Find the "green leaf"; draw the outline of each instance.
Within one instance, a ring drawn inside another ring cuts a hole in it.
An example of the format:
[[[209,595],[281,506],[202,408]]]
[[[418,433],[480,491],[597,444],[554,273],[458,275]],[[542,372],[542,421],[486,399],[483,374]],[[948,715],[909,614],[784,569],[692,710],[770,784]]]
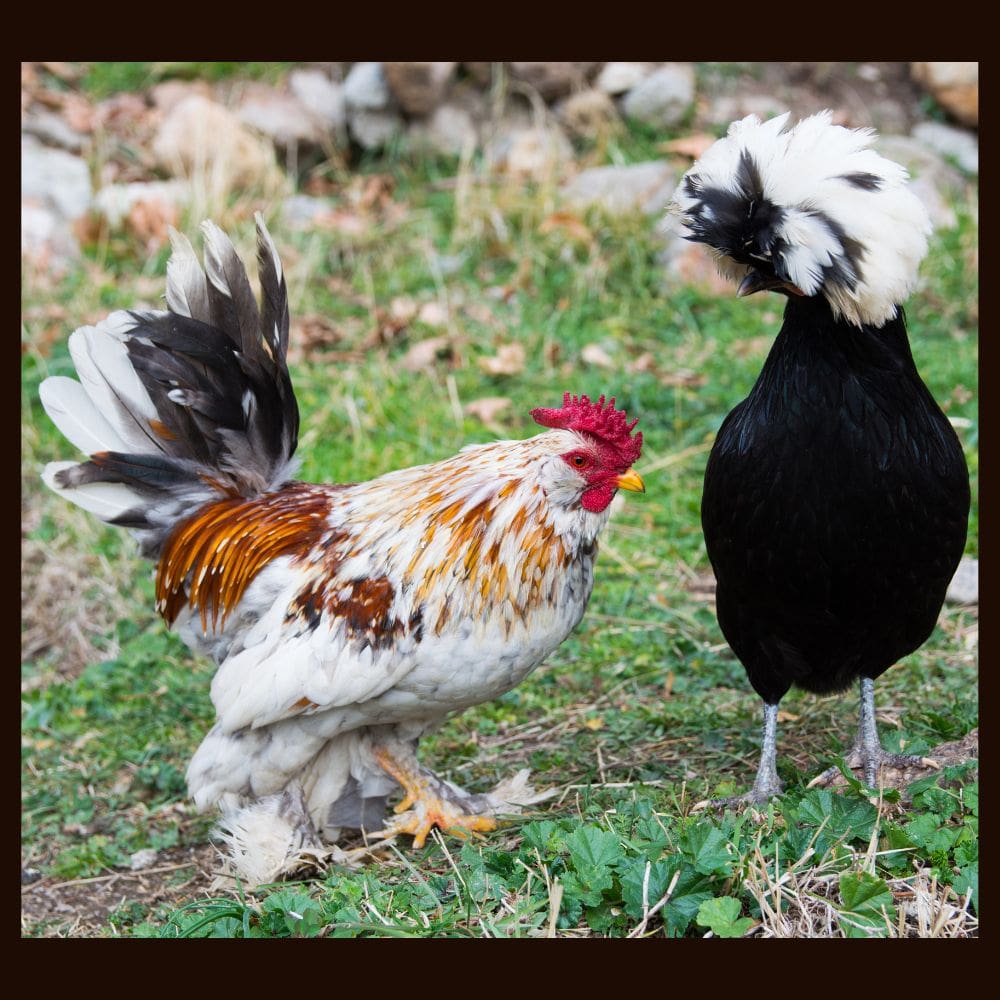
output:
[[[968,890],[972,890],[971,904],[978,915],[978,862],[961,867],[959,875],[952,882],[952,887],[963,899]]]
[[[750,917],[740,917],[741,905],[739,900],[732,897],[718,897],[703,901],[698,909],[696,921],[700,926],[707,927],[718,937],[729,938],[743,936],[754,923]]]
[[[840,913],[840,925],[846,937],[882,937],[888,932],[887,921],[894,923],[896,915],[892,894],[885,882],[867,872],[844,872],[840,878],[840,891],[842,906]]]
[[[565,841],[573,864],[577,871],[582,873],[592,870],[599,870],[613,865],[625,855],[618,836],[611,832],[592,825],[580,827],[568,836]]]
[[[670,899],[660,912],[668,936],[680,936],[686,931],[702,903],[713,896],[711,878],[698,872],[680,856],[675,855],[650,864],[647,892],[647,904],[651,909],[664,896],[676,872],[680,874],[673,888]],[[623,873],[621,879],[622,895],[628,915],[636,920],[641,920],[643,913],[643,895],[642,891],[647,862],[640,859],[629,866]]]
[[[692,861],[696,871],[705,875],[716,873],[726,875],[730,874],[735,860],[735,853],[723,832],[710,821],[702,820],[689,828],[682,837],[680,843],[681,849]]]

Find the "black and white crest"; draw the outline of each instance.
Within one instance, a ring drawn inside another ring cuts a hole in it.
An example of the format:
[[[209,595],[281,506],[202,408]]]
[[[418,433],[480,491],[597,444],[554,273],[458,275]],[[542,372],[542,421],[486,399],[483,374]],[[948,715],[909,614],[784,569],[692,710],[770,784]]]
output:
[[[785,131],[788,113],[763,123],[754,115],[731,124],[727,136],[714,144],[685,175],[673,199],[688,239],[711,247],[724,273],[739,281],[752,271],[794,287],[806,295],[824,294],[836,314],[857,325],[883,325],[912,290],[931,228],[925,208],[906,186],[906,170],[870,149],[876,135],[869,129],[849,129],[831,124],[831,112],[823,111]]]

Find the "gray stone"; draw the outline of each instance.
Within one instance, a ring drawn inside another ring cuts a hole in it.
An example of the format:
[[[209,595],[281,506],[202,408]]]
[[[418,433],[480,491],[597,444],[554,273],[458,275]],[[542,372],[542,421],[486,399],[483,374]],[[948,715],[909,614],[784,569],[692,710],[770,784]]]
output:
[[[305,107],[330,133],[342,133],[346,126],[345,98],[343,92],[343,85],[330,80],[326,74],[318,70],[297,70],[290,74],[289,85],[292,92]]]
[[[458,63],[452,62],[385,62],[382,68],[389,87],[397,102],[405,113],[415,115],[427,115],[440,105]]]
[[[913,137],[893,135],[883,135],[876,140],[874,147],[880,154],[903,165],[914,179],[923,178],[932,183],[939,193],[949,199],[960,198],[966,195],[970,183],[958,168],[947,162],[944,158],[921,141]]]
[[[571,94],[556,105],[555,111],[560,121],[574,134],[589,138],[595,138],[605,133],[620,120],[615,104],[609,95],[597,89],[587,89]]]
[[[476,126],[470,113],[464,109],[446,104],[437,108],[426,122],[415,123],[410,127],[409,134],[412,146],[416,149],[429,151],[448,156],[459,156],[468,144],[474,149],[478,138]]]
[[[979,572],[978,559],[970,557],[963,557],[948,588],[946,597],[950,603],[961,604],[978,604],[978,588]]]
[[[282,225],[291,230],[308,230],[314,228],[322,217],[330,214],[333,205],[329,199],[298,194],[288,197],[282,203],[281,209]]]
[[[623,101],[623,110],[627,116],[653,126],[663,127],[675,125],[682,121],[694,102],[695,92],[695,80],[693,68],[687,63],[668,63],[651,73],[628,92]]]
[[[90,207],[92,196],[89,166],[81,159],[63,150],[41,146],[32,137],[23,137],[21,152],[21,194],[23,199],[34,199],[38,204],[51,208],[62,218],[69,221],[82,217]]]
[[[248,129],[227,108],[198,94],[191,94],[177,103],[165,117],[152,144],[153,151],[162,167],[170,174],[183,177],[195,175],[208,184],[212,198],[219,197],[236,188],[268,188],[281,186],[284,178],[277,167],[272,144]]]
[[[370,111],[379,111],[389,108],[391,101],[391,93],[381,62],[358,62],[352,67],[343,84],[343,97],[348,109],[356,109]]]
[[[678,173],[668,164],[660,160],[625,166],[606,166],[584,170],[563,187],[563,194],[569,203],[579,208],[598,205],[611,214],[616,215],[639,211],[653,215],[661,213],[668,205],[678,182]]]
[[[349,110],[348,119],[350,134],[364,149],[377,149],[383,147],[403,130],[404,124],[400,115],[392,111],[356,109]]]
[[[730,94],[722,95],[710,100],[705,117],[706,121],[715,125],[727,125],[754,113],[763,121],[789,110],[787,104],[779,97],[770,94],[750,93]]]
[[[248,125],[269,138],[277,145],[286,148],[300,144],[307,145],[318,145],[324,137],[325,132],[305,106],[295,95],[284,93],[263,85],[251,85],[247,89],[244,97],[237,111],[237,116],[242,123]]]
[[[615,96],[625,93],[631,90],[654,71],[656,64],[645,62],[607,62],[597,77],[595,83],[595,87],[602,92]]]
[[[957,162],[960,167],[968,173],[977,176],[979,168],[978,139],[965,130],[937,122],[928,121],[918,124],[912,131],[912,136],[936,152]]]
[[[48,271],[63,273],[80,255],[80,248],[68,221],[52,208],[41,204],[36,200],[22,200],[21,211],[21,254],[39,268]]]
[[[958,220],[955,212],[928,175],[913,177],[909,183],[909,187],[912,192],[923,204],[935,229],[951,229],[958,225]]]
[[[109,185],[98,191],[94,198],[94,207],[108,222],[112,228],[119,226],[129,214],[135,205],[141,202],[155,202],[175,211],[191,201],[191,188],[186,182],[178,180],[172,181],[142,182]]]
[[[69,126],[62,116],[45,109],[36,109],[22,121],[22,131],[39,139],[47,145],[56,146],[74,153],[80,152],[83,148],[87,138]]]
[[[487,163],[496,168],[505,170],[509,173],[537,180],[548,180],[561,164],[572,159],[573,153],[572,147],[564,133],[557,127],[506,125],[491,136],[487,142],[485,151]]]

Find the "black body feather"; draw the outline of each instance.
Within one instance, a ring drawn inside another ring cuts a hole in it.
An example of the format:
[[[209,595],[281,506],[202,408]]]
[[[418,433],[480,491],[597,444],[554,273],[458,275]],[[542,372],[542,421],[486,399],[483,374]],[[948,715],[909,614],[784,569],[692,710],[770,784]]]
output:
[[[708,552],[716,574],[718,619],[725,637],[745,667],[751,684],[767,704],[776,704],[792,685],[820,693],[842,690],[859,677],[875,679],[897,660],[917,649],[930,636],[965,543],[970,497],[967,469],[959,439],[915,370],[901,310],[881,328],[858,327],[834,318],[824,297],[789,299],[782,328],[751,394],[728,415],[718,434],[706,470],[701,516]]]

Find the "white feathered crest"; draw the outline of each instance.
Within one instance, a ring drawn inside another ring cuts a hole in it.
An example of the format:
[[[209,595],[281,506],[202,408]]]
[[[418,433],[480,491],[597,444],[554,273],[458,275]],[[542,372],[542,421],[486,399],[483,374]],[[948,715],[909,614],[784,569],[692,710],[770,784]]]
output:
[[[752,115],[731,124],[726,137],[714,143],[686,174],[673,199],[688,239],[708,244],[716,254],[723,272],[739,281],[750,268],[772,268],[775,276],[798,287],[805,295],[824,294],[836,314],[859,326],[884,324],[913,289],[931,228],[925,207],[907,187],[907,170],[870,149],[876,136],[872,129],[850,129],[832,124],[829,110],[805,119],[786,132],[788,113],[764,122]]]

